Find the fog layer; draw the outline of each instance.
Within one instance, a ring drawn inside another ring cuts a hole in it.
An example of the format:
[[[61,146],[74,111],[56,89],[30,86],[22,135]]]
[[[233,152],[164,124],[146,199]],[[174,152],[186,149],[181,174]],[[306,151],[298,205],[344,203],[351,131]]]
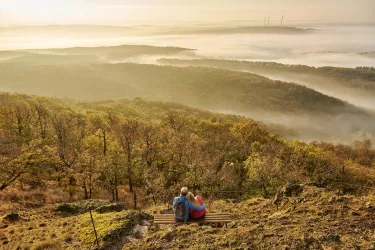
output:
[[[370,25],[362,26],[341,26],[307,27],[301,28],[315,28],[314,32],[285,32],[277,33],[269,31],[274,28],[263,27],[259,28],[259,32],[209,33],[202,33],[199,27],[180,28],[172,27],[146,26],[123,27],[99,26],[96,30],[95,26],[69,26],[70,28],[59,26],[13,28],[1,29],[0,34],[0,50],[28,49],[37,48],[55,48],[85,46],[107,46],[128,44],[166,46],[174,46],[197,49],[196,56],[223,59],[248,60],[264,60],[292,64],[301,64],[313,66],[337,66],[342,67],[375,66],[375,57],[373,53],[375,49],[375,26]],[[215,27],[216,30],[236,30],[240,26],[232,25]],[[188,34],[175,34],[188,31]]]

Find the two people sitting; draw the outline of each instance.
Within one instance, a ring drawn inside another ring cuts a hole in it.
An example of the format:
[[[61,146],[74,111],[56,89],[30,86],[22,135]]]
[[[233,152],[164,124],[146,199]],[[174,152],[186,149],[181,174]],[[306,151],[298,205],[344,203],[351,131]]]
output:
[[[203,201],[201,196],[196,196],[194,197],[193,193],[189,192],[187,187],[183,187],[181,190],[180,195],[179,197],[175,197],[173,204],[174,214],[175,220],[179,222],[184,222],[188,221],[190,217],[196,219],[203,217],[206,213],[206,207],[207,206],[203,205]]]

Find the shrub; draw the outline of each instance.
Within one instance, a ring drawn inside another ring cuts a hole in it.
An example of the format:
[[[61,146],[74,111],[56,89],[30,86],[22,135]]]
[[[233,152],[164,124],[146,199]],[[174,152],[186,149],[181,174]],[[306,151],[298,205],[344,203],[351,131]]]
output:
[[[49,240],[42,242],[38,244],[31,248],[31,250],[58,250],[62,249],[62,245],[59,241],[53,240]]]

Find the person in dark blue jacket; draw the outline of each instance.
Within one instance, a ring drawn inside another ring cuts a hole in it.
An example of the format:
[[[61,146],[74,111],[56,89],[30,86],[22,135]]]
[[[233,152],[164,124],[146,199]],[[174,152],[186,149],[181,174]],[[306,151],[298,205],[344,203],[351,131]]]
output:
[[[205,204],[199,207],[194,206],[193,204],[188,201],[185,197],[188,193],[188,191],[187,187],[183,187],[181,190],[180,195],[179,197],[175,197],[174,199],[173,206],[174,210],[176,207],[176,205],[179,199],[185,202],[185,220],[186,222],[189,218],[189,209],[194,209],[192,210],[200,211],[206,208]]]

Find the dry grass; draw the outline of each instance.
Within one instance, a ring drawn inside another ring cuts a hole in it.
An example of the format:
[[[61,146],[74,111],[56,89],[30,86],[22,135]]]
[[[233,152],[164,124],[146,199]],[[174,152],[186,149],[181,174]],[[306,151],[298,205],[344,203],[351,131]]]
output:
[[[344,249],[372,249],[375,245],[375,197],[371,195],[358,197],[348,195],[344,196],[338,196],[332,192],[311,186],[305,186],[303,191],[299,196],[285,198],[278,209],[272,205],[271,199],[255,198],[240,202],[233,200],[223,200],[211,202],[208,208],[209,212],[228,212],[232,214],[233,222],[229,224],[229,228],[207,226],[201,226],[194,224],[175,227],[171,225],[164,226],[157,232],[152,230],[143,239],[130,239],[126,237],[140,221],[140,214],[129,211],[113,212],[101,214],[93,212],[101,245],[106,248],[120,248],[125,244],[124,249],[174,249],[178,248],[195,249]],[[93,249],[95,240],[89,215],[84,208],[81,213],[73,215],[65,215],[55,212],[56,206],[49,204],[39,207],[23,207],[19,199],[25,198],[24,194],[16,194],[17,211],[22,219],[14,223],[3,221],[0,217],[0,249]],[[153,206],[146,211],[150,214],[158,213],[168,207],[164,206]],[[77,206],[91,206],[94,201],[76,202]],[[2,199],[10,201],[16,198],[9,194],[2,194]],[[131,194],[122,191],[121,198],[132,198]],[[97,201],[98,205],[104,203]]]
[[[23,209],[18,211],[22,219],[20,221],[12,223],[5,221],[0,218],[0,249],[8,250],[19,249],[91,249],[95,248],[95,239],[90,216],[88,212],[67,216],[56,212],[56,206],[51,205],[47,205],[39,208],[29,209]],[[101,214],[93,212],[96,227],[98,234],[100,245],[107,249],[109,245],[115,245],[121,241],[122,237],[132,233],[134,226],[140,223],[145,218],[144,214],[130,210],[118,212],[110,212]],[[89,202],[92,205],[94,201]]]
[[[284,199],[279,209],[272,205],[272,201],[260,198],[255,198],[239,203],[223,200],[214,202],[210,207],[209,212],[228,212],[232,214],[233,222],[228,225],[229,229],[195,225],[177,226],[164,226],[157,232],[152,232],[143,240],[126,245],[124,249],[176,249],[180,248],[187,249],[320,249],[375,249],[375,196],[356,197],[352,196],[338,196],[332,192],[314,187],[306,186],[303,193],[298,196]]]

